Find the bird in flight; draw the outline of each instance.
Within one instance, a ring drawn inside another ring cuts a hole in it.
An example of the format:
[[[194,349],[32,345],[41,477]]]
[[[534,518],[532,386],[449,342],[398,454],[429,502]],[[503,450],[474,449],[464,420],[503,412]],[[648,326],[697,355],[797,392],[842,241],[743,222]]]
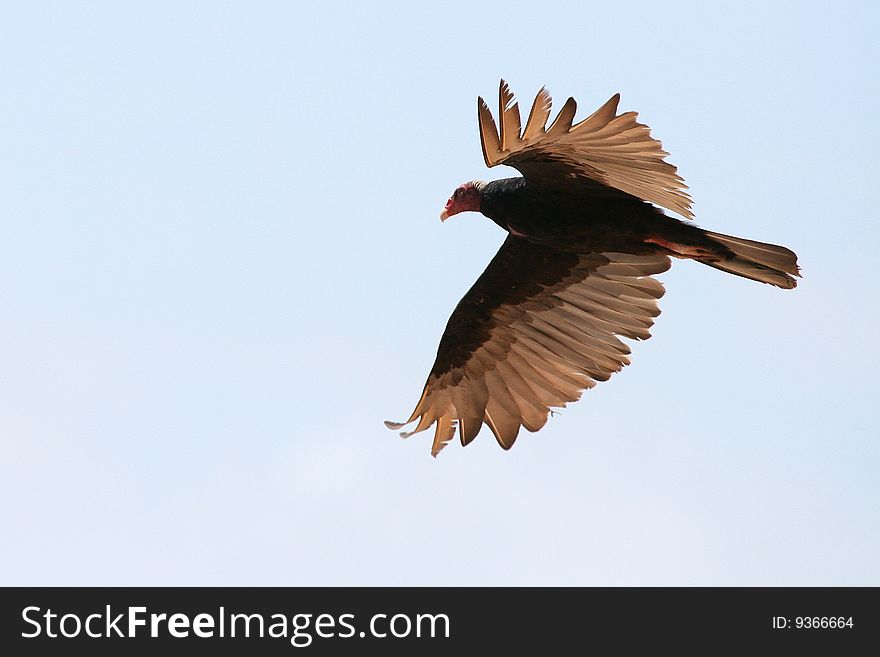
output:
[[[685,184],[646,125],[636,122],[636,112],[617,113],[618,93],[587,118],[575,124],[576,102],[570,97],[548,128],[552,100],[546,89],[539,90],[523,129],[519,109],[506,82],[500,81],[498,128],[485,101],[478,97],[478,121],[484,159],[488,167],[504,164],[516,168],[523,176],[487,182],[474,180],[458,186],[440,214],[441,221],[465,211],[481,212],[509,234],[487,268],[454,309],[439,343],[437,355],[418,403],[406,423],[385,422],[394,431],[416,422],[404,438],[435,426],[431,452],[435,457],[458,430],[462,446],[471,443],[486,423],[502,449],[512,448],[522,426],[533,433],[544,427],[550,411],[580,399],[581,393],[629,365],[629,347],[618,338],[647,339],[665,289],[653,276],[669,269],[672,257],[693,260],[725,272],[786,289],[794,288],[799,271],[796,254],[784,247],[711,232],[663,213],[661,207],[692,220],[691,201]]]

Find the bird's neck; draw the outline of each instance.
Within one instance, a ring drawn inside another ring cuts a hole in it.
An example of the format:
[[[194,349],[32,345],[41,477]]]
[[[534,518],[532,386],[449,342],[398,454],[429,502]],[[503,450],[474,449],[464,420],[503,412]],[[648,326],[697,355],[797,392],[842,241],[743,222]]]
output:
[[[508,223],[520,205],[519,200],[525,186],[525,179],[521,177],[498,180],[486,183],[481,191],[480,212],[505,230],[509,230]]]

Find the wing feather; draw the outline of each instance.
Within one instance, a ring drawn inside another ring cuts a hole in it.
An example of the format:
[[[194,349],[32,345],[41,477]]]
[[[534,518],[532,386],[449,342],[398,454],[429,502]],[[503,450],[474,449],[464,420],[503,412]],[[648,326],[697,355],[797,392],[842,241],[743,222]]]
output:
[[[573,402],[580,398],[582,390],[587,387],[592,387],[592,381],[577,372],[574,372],[568,362],[551,353],[540,350],[536,351],[524,341],[520,341],[512,348],[511,353],[516,357],[522,358],[551,385],[553,389],[559,392],[560,406],[564,406],[565,402]]]
[[[506,450],[511,448],[516,440],[521,426],[520,418],[516,415],[512,414],[493,397],[491,397],[487,405],[486,414],[486,423],[495,436],[496,440],[501,447]]]
[[[513,102],[513,95],[510,91],[507,83],[502,80],[500,85],[499,96],[499,115],[501,123],[500,143],[502,150],[516,150],[522,147],[522,139],[520,138],[521,124],[519,109],[517,104]]]
[[[532,432],[539,430],[546,423],[548,408],[542,404],[531,387],[518,370],[513,366],[509,360],[505,359],[497,362],[497,371],[505,382],[522,419],[520,423]]]
[[[548,407],[560,404],[560,399],[565,397],[564,391],[555,385],[537,368],[523,358],[519,352],[512,350],[508,354],[508,361],[527,382],[534,393],[537,400],[542,404]]]
[[[501,144],[499,136],[494,120],[486,102],[480,96],[478,99],[478,112],[482,150],[484,155],[484,159],[488,167],[494,166],[498,163],[496,160],[497,154],[501,152]]]
[[[456,421],[449,415],[442,415],[438,420],[436,426],[435,434],[432,445],[431,454],[436,457],[437,455],[453,437],[456,429]]]
[[[571,129],[573,120],[576,113],[577,105],[574,98],[569,97],[561,109],[551,126],[546,132],[546,138],[551,139],[558,138],[569,133]]]
[[[551,112],[552,100],[550,95],[543,86],[538,93],[531,109],[523,136],[523,140],[527,142],[531,141],[544,134],[546,124]]]

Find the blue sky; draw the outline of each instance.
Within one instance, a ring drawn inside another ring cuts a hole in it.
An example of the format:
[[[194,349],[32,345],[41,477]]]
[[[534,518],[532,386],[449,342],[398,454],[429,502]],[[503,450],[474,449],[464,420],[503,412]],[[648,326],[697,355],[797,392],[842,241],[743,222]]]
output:
[[[499,3],[387,4],[46,2],[0,7],[0,150],[0,506],[6,538],[0,545],[2,584],[419,585],[880,585],[880,492],[876,373],[880,364],[876,218],[878,10],[875,3],[728,3]],[[788,245],[798,252],[805,276],[798,290],[785,292],[682,261],[661,277],[668,290],[651,341],[634,345],[633,365],[503,453],[486,430],[467,450],[453,443],[435,461],[427,433],[402,441],[381,422],[406,417],[418,398],[448,315],[504,239],[496,225],[472,213],[440,225],[438,212],[459,182],[511,175],[483,167],[476,126],[475,96],[494,97],[502,75],[524,101],[545,84],[558,102],[573,94],[584,117],[615,92],[650,125],[691,187],[698,224],[723,232]]]

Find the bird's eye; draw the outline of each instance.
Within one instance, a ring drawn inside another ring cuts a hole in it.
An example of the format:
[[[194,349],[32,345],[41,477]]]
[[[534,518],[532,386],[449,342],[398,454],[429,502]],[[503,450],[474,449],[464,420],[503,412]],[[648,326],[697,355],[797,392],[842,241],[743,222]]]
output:
[[[453,198],[459,199],[461,198],[463,194],[463,190],[461,188],[457,188],[459,189],[456,189],[453,195]]]

